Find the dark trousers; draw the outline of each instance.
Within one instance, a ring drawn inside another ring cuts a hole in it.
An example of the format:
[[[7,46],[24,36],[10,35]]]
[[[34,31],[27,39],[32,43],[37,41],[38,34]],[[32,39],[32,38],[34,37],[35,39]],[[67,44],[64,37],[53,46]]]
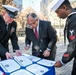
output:
[[[76,58],[74,58],[73,68],[72,71],[71,75],[76,75]]]

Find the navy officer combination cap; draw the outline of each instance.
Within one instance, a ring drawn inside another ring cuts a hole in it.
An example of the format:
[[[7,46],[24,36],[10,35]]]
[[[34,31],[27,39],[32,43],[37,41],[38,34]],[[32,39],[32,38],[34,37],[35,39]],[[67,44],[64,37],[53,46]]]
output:
[[[49,6],[50,9],[48,10],[52,9],[50,10],[56,11],[65,0],[52,0],[52,1]]]
[[[15,7],[8,5],[2,5],[3,7],[11,18],[17,18],[19,9]]]

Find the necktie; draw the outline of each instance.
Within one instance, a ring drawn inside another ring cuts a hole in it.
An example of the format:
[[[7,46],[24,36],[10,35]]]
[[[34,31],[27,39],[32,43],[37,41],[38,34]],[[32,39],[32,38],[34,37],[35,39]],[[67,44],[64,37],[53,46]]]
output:
[[[35,28],[35,32],[34,33],[37,39],[38,39],[38,35],[37,28]]]

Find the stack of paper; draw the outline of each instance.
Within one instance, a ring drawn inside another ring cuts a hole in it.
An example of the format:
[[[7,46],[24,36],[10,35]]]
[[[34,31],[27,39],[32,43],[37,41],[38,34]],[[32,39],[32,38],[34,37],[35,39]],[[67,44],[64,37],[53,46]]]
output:
[[[32,64],[32,61],[27,58],[28,57],[22,56],[15,56],[14,58],[20,65],[24,67],[28,65]]]
[[[9,73],[14,71],[18,69],[20,69],[20,65],[17,64],[14,60],[10,59],[9,60],[5,60],[0,62],[0,64],[1,68],[5,71],[3,72]]]
[[[48,66],[49,67],[54,65],[55,63],[55,61],[48,60],[44,59],[41,60],[36,63],[46,66]]]
[[[25,56],[27,57],[32,55],[26,54],[21,54]]]
[[[36,62],[42,58],[39,58],[35,56],[30,56],[28,57],[31,61]]]
[[[48,71],[48,69],[42,66],[36,64],[32,64],[34,65],[31,65],[25,68],[27,69],[27,70],[35,74],[36,75],[42,75]]]
[[[22,54],[25,56],[31,60],[31,61],[36,62],[41,59],[41,58],[34,56],[26,54]]]
[[[21,69],[17,71],[10,74],[11,75],[33,75],[33,74],[25,70]]]

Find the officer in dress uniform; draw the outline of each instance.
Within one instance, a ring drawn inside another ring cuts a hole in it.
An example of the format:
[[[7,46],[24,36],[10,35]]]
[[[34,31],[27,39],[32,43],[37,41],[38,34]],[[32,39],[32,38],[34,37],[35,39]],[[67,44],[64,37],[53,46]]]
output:
[[[19,49],[18,43],[18,39],[16,35],[16,31],[17,23],[13,20],[17,17],[18,13],[19,9],[18,9],[15,7],[8,5],[3,5],[1,6],[5,9],[4,10],[2,15],[0,15],[0,54],[1,60],[8,59],[13,57],[9,52],[9,48],[8,47],[9,43],[8,42],[10,38],[13,48],[13,49],[16,53],[16,55],[21,55],[22,54],[20,50]]]
[[[74,58],[73,68],[72,71],[71,75],[76,75],[76,8],[72,8],[69,1],[67,0],[53,0],[50,5],[50,8],[54,11],[56,12],[58,17],[63,19],[67,18],[65,27],[64,32],[64,41],[66,41],[66,36],[69,42],[68,46],[67,47],[67,51],[63,54],[62,59],[61,61],[57,61],[55,64],[56,67],[61,67],[62,66],[73,59]]]

